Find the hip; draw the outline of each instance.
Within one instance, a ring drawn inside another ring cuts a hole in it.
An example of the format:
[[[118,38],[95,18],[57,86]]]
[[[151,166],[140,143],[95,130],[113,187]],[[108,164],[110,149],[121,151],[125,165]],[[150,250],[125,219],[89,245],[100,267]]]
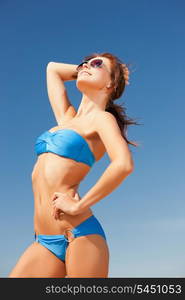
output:
[[[64,233],[67,229],[72,228],[77,226],[93,215],[93,213],[91,209],[89,209],[81,214],[73,216],[72,215],[64,214],[61,218],[56,220],[52,215],[51,211],[45,208],[42,209],[36,210],[35,209],[34,218],[34,231],[38,234],[64,234]]]

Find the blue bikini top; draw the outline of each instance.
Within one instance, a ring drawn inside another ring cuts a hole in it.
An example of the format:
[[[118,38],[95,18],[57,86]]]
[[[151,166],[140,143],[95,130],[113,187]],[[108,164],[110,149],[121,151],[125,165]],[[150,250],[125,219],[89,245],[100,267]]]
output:
[[[37,155],[40,155],[41,153],[50,152],[69,158],[70,158],[78,162],[82,162],[90,166],[91,167],[95,162],[95,157],[89,146],[87,142],[80,134],[75,131],[71,129],[64,128],[58,130],[54,132],[46,131],[37,138],[34,149]]]

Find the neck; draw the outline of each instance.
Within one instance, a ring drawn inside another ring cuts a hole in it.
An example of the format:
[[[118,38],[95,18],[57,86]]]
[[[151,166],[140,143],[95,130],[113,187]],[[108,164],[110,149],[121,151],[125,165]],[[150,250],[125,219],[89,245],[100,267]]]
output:
[[[96,95],[90,95],[83,94],[80,105],[77,112],[77,116],[85,116],[89,114],[90,113],[95,113],[98,111],[105,111],[107,100],[106,98],[105,100],[105,95],[100,95],[98,96],[96,92]]]

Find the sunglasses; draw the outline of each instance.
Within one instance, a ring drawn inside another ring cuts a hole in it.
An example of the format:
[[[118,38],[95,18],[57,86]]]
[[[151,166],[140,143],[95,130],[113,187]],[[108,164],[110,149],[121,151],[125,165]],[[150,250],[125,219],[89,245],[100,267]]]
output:
[[[103,64],[103,60],[101,59],[93,59],[95,60],[91,60],[89,63],[89,61],[85,61],[79,64],[76,69],[78,72],[82,69],[84,63],[89,64],[90,64],[91,67],[96,68],[101,68]]]

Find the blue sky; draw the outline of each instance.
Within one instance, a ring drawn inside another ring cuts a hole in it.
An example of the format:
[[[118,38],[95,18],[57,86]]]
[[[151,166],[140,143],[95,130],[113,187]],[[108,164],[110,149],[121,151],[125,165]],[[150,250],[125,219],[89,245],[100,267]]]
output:
[[[0,232],[1,236],[0,259],[0,277],[6,277],[26,248],[34,241],[33,218],[33,198],[31,182],[31,173],[36,160],[34,145],[37,136],[44,131],[55,126],[56,122],[49,103],[46,86],[46,65],[50,61],[78,64],[85,56],[95,52],[111,52],[127,63],[131,63],[136,67],[130,78],[130,84],[118,102],[125,104],[128,116],[139,119],[141,126],[130,126],[128,130],[128,138],[142,144],[139,148],[131,147],[135,168],[134,172],[113,192],[92,207],[94,213],[101,223],[107,235],[110,253],[109,277],[185,277],[185,214],[184,169],[185,165],[184,154],[185,145],[184,132],[185,128],[184,121],[185,106],[184,102],[185,54],[185,2],[180,0],[148,0],[93,1],[90,6],[87,1],[25,1],[21,0],[11,1],[7,0],[0,3],[0,40],[1,44],[0,67],[1,95],[0,99],[1,145],[0,149],[1,167],[0,177],[1,188]],[[79,190],[81,197],[95,184],[110,162],[107,153],[92,169],[82,183]],[[66,82],[69,97],[77,110],[82,96],[75,86],[75,81]]]

